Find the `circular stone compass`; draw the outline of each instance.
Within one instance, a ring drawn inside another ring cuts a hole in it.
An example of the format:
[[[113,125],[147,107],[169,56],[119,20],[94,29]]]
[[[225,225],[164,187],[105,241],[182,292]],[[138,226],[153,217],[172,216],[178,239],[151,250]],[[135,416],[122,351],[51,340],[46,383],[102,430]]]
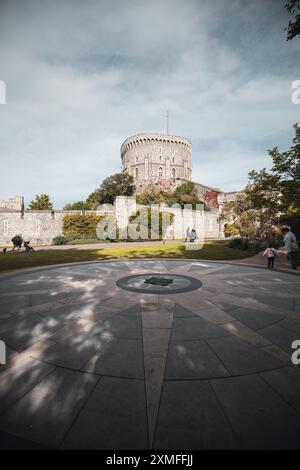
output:
[[[145,274],[133,275],[122,278],[116,281],[117,287],[127,290],[135,292],[154,294],[168,294],[183,293],[195,290],[202,286],[202,282],[197,279],[187,276],[173,274],[151,273],[147,273]]]

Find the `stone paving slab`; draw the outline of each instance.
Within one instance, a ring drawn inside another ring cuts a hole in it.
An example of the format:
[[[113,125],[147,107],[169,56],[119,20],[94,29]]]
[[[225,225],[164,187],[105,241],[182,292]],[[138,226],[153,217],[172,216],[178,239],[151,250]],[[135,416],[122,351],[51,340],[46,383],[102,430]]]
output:
[[[16,450],[14,449],[23,450],[52,450],[52,448],[35,442],[30,441],[26,439],[20,438],[2,431],[0,431],[0,450]]]
[[[87,334],[79,334],[50,345],[48,348],[40,352],[33,353],[33,357],[41,361],[45,362],[66,368],[80,370],[95,352],[103,348],[108,340],[105,338],[97,335]]]
[[[7,365],[0,367],[0,448],[33,449],[55,448],[76,449],[161,449],[300,448],[300,366],[291,366],[292,342],[300,339],[300,277],[284,273],[225,263],[161,260],[133,260],[77,264],[36,269],[1,275],[0,294],[0,339],[7,342]],[[202,287],[194,291],[171,294],[152,294],[124,291],[115,284],[118,279],[135,274],[151,274],[152,269],[156,273],[192,277],[202,282]]]
[[[5,412],[1,417],[0,427],[7,432],[26,439],[47,445],[51,447],[58,447],[62,441],[66,433],[87,399],[93,387],[98,379],[90,374],[85,374],[78,372],[59,368],[52,372]]]
[[[165,376],[165,380],[171,379],[175,380],[198,379],[206,379],[218,377],[224,377],[230,375],[218,357],[205,341],[187,341],[183,342],[179,341],[173,341],[170,345],[166,367]]]
[[[113,338],[105,341],[104,345],[100,348],[96,352],[82,368],[82,370],[101,375],[113,376],[136,379],[144,379],[143,352],[142,345],[142,341],[136,340]]]
[[[131,380],[105,377],[100,380],[77,419],[75,424],[69,432],[63,444],[63,449],[133,449],[144,449],[148,447],[146,406],[143,381]]]
[[[198,317],[188,317],[182,318],[175,318],[173,324],[171,339],[174,341],[180,341],[203,339],[222,337],[230,335],[230,334],[222,329],[218,326],[213,324],[202,318]]]
[[[267,310],[261,311],[239,307],[231,312],[231,316],[242,322],[245,325],[254,330],[258,330],[273,324],[285,318],[284,314],[280,316],[280,315],[270,312]]]
[[[276,324],[277,325],[273,325],[258,331],[261,335],[267,338],[274,344],[278,346],[288,353],[292,351],[291,346],[294,340],[300,338],[298,332],[293,332]]]
[[[240,446],[245,449],[288,449],[299,448],[299,438],[300,426],[299,415],[281,398],[257,375],[250,375],[248,376],[216,380],[212,381],[212,385],[223,408],[240,442]]]
[[[46,364],[30,358],[26,360],[1,370],[0,381],[0,414],[19,399],[27,392],[37,384],[53,370],[54,370],[54,365]],[[2,421],[0,417],[0,423]]]
[[[29,314],[25,317],[14,317],[0,322],[0,331],[1,339],[5,341],[9,346],[16,350],[21,351],[28,348],[36,342],[53,334],[59,327],[58,323],[46,320],[35,314]]]
[[[13,314],[17,313],[23,308],[29,307],[30,305],[30,296],[28,295],[23,295],[12,299],[6,296],[7,297],[0,297],[0,314],[1,318],[3,318],[13,316]]]
[[[184,449],[188,450],[195,449],[226,449],[235,448],[237,444],[235,437],[229,424],[221,408],[211,387],[207,381],[175,381],[164,383],[160,410],[158,420],[154,448],[157,449],[170,449],[175,450]]]
[[[289,366],[284,368],[276,370],[270,371],[260,374],[260,375],[284,400],[296,410],[300,413],[300,396],[299,392],[300,384],[300,371],[295,367]]]
[[[208,340],[208,343],[232,375],[250,374],[265,370],[278,368],[282,366],[283,363],[269,354],[250,344],[244,340],[237,337],[229,337],[227,338],[220,338],[212,340]]]

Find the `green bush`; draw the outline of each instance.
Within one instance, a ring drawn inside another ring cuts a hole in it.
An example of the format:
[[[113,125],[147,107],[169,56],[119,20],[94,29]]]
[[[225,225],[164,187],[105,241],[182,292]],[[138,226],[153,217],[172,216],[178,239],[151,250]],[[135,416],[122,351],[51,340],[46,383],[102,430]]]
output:
[[[63,245],[67,244],[67,239],[66,237],[62,235],[57,235],[59,236],[55,236],[52,240],[52,244],[55,245]]]
[[[68,243],[75,241],[75,240],[78,241],[86,240],[87,239],[99,242],[99,240],[96,233],[87,237],[85,234],[82,234],[70,233],[66,235],[64,235],[67,240],[67,244]]]
[[[257,251],[261,251],[266,249],[269,245],[270,244],[275,248],[279,248],[282,244],[281,240],[277,238],[263,239],[249,239],[235,238],[231,240],[225,244],[230,248],[245,250]]]
[[[226,238],[235,236],[239,235],[239,231],[237,227],[234,223],[226,223],[224,227],[224,234]]]
[[[233,239],[231,239],[226,245],[230,248],[246,250],[249,248],[248,240],[247,239],[235,238]]]
[[[103,217],[93,214],[82,215],[76,214],[66,214],[63,219],[63,235],[68,237],[70,242],[73,238],[74,239],[88,238],[97,239],[96,229],[99,222]]]
[[[145,240],[151,239],[152,235],[151,228],[153,231],[152,222],[152,214],[156,218],[158,218],[158,231],[156,234],[155,239],[160,240],[165,236],[165,232],[167,228],[163,226],[163,218],[166,214],[166,219],[168,223],[168,226],[172,225],[174,218],[174,214],[166,211],[158,211],[158,209],[152,209],[148,207],[144,207],[138,211],[129,218],[129,223],[134,226],[136,226],[136,231],[137,233],[141,231],[141,225],[147,228],[147,232],[148,238]],[[129,236],[128,234],[128,241],[132,241]],[[135,241],[142,241],[142,238],[140,238]]]

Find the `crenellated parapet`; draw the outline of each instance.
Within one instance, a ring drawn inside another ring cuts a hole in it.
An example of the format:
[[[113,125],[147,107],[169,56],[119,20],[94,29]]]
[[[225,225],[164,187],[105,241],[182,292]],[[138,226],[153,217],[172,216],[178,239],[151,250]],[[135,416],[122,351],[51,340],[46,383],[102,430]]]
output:
[[[167,180],[174,183],[181,179],[190,181],[192,177],[192,145],[190,141],[183,137],[173,135],[153,133],[143,133],[127,138],[123,143],[121,147],[122,171],[127,173],[133,176],[136,182],[137,192],[152,182],[163,186]]]
[[[127,151],[132,148],[139,148],[137,147],[148,145],[152,143],[156,143],[182,145],[188,148],[192,151],[192,146],[191,142],[187,139],[179,136],[170,135],[166,134],[152,133],[144,133],[138,134],[133,136],[126,139],[121,146],[121,158],[123,153]]]

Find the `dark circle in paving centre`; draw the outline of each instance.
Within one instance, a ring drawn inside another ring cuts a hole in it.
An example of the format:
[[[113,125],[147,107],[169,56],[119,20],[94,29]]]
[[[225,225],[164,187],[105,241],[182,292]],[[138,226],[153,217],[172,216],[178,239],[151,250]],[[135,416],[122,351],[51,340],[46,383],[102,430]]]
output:
[[[183,293],[195,290],[202,286],[202,282],[192,277],[182,275],[154,273],[145,273],[143,274],[135,275],[124,277],[116,281],[116,285],[120,288],[131,291],[136,292],[154,294],[168,294]]]

